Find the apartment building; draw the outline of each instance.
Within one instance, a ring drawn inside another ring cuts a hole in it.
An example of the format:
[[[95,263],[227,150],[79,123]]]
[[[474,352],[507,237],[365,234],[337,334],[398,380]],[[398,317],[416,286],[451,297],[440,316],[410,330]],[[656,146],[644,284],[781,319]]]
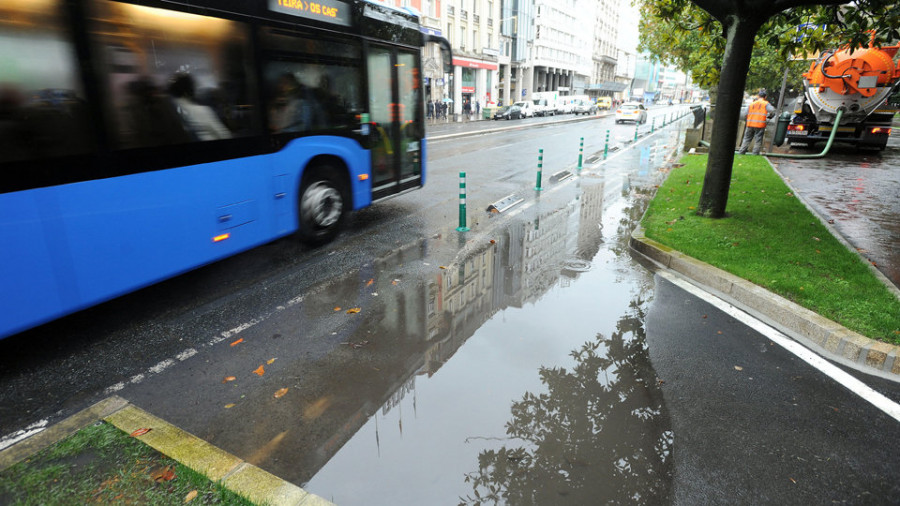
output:
[[[389,4],[419,12],[423,30],[444,36],[450,41],[454,52],[452,75],[445,76],[440,73],[440,55],[432,48],[423,54],[426,99],[452,101],[453,112],[461,113],[466,103],[483,107],[529,99],[534,92],[557,91],[561,95],[590,94],[597,96],[620,92],[626,86],[616,82],[618,15],[622,0],[384,0]]]

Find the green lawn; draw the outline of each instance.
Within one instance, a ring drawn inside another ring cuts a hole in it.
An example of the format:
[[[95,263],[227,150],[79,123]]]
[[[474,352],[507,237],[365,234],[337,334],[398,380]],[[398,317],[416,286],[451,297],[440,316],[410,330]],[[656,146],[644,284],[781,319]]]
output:
[[[683,166],[674,168],[651,202],[642,223],[647,237],[761,286],[867,337],[900,345],[900,302],[875,276],[856,252],[850,251],[821,224],[792,193],[763,157],[736,154],[726,219],[714,220],[697,216],[695,209],[699,200],[707,159],[706,155],[690,155],[683,158]]]
[[[28,459],[0,472],[0,504],[45,506],[56,505],[121,504],[168,506],[178,504],[252,505],[252,503],[160,453],[105,422],[98,422],[51,446]]]

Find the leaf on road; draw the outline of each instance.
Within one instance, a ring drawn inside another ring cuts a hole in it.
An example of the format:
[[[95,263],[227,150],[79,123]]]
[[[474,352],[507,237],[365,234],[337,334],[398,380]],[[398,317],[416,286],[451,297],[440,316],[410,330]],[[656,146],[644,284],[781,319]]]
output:
[[[439,266],[440,269],[447,269],[447,267],[445,266]]]
[[[164,467],[158,467],[151,470],[150,475],[153,480],[159,483],[170,481],[175,478],[175,474],[174,469],[170,466],[166,466]]]
[[[288,388],[286,387],[278,390],[274,393],[273,397],[277,399],[277,398],[281,398],[283,396],[288,392]]]
[[[230,346],[235,346],[240,343],[243,342],[243,338],[241,338],[237,340],[231,343],[230,342]]]
[[[743,367],[735,365],[734,368],[734,369],[738,371],[742,371],[743,369]]]
[[[359,307],[355,308],[347,309],[346,314],[355,314],[360,312],[361,310],[361,308],[357,308]]]
[[[395,279],[392,281],[392,285],[396,286],[397,285],[399,284],[399,280],[397,279]]]
[[[340,307],[335,307],[334,310],[336,312],[341,311],[342,308]]]
[[[271,365],[277,359],[275,358],[270,358],[266,363],[267,365]]]
[[[139,428],[134,431],[129,435],[132,437],[137,437],[148,433],[153,429],[149,428]]]
[[[224,406],[224,408],[229,409],[235,406],[235,404],[233,403],[229,403]]]
[[[197,497],[198,493],[196,489],[191,491],[186,495],[184,499],[184,503],[186,503],[190,502]]]
[[[237,377],[233,376],[227,376],[223,379],[222,383],[226,383],[228,382],[235,381]]]
[[[263,365],[260,365],[257,369],[253,371],[253,373],[258,375],[259,376],[263,376],[265,372],[264,367]]]
[[[367,281],[366,286],[367,287],[371,286],[374,282],[374,278],[371,279]]]

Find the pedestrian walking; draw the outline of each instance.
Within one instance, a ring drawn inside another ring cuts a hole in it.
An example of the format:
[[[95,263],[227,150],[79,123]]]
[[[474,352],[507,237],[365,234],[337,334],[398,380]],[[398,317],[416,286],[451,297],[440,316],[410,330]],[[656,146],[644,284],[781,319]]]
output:
[[[772,117],[775,111],[774,107],[766,101],[767,94],[765,90],[760,90],[758,94],[758,98],[749,106],[746,117],[746,128],[743,141],[740,148],[739,153],[744,155],[748,150],[753,141],[753,154],[759,156],[763,141],[767,119]]]
[[[479,119],[481,116],[480,110],[481,111],[480,101],[476,101],[476,119]]]

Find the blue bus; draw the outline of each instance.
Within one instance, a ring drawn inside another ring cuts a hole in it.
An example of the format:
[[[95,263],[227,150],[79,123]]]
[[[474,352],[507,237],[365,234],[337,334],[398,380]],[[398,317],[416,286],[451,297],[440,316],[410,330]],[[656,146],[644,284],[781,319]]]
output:
[[[292,233],[313,246],[333,239],[348,212],[420,187],[425,183],[425,152],[422,50],[426,48],[440,58],[442,71],[450,72],[450,45],[444,38],[423,33],[416,17],[406,11],[363,0],[10,0],[0,5],[0,339]]]

